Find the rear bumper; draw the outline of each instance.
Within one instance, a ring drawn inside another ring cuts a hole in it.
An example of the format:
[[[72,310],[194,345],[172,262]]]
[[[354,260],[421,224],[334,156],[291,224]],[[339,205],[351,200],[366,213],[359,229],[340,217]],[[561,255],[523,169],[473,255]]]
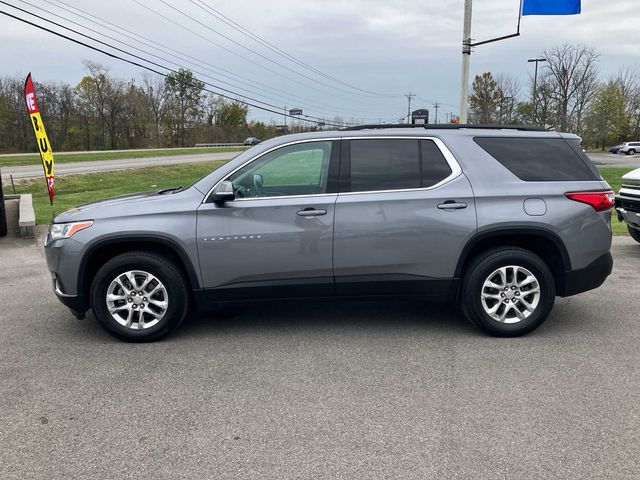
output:
[[[612,253],[608,252],[599,257],[584,268],[566,272],[563,291],[558,294],[564,297],[575,295],[598,287],[603,284],[612,271],[613,263]]]

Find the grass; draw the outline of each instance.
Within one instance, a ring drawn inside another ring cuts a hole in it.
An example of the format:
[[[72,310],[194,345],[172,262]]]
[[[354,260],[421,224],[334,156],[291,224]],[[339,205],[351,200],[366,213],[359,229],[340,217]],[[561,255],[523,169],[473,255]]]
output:
[[[179,155],[232,152],[244,150],[244,147],[202,147],[200,148],[172,148],[157,150],[111,151],[99,151],[84,153],[69,153],[55,157],[57,163],[80,162],[102,160],[109,160],[172,156]],[[0,167],[24,165],[40,164],[40,158],[38,154],[19,154],[15,155],[4,155],[0,156]]]
[[[187,186],[224,164],[225,160],[201,163],[167,166],[79,175],[67,175],[56,178],[55,182],[56,194],[54,200],[55,212],[60,213],[75,206],[85,203],[125,194],[179,186]],[[47,195],[44,179],[37,179],[16,185],[16,193],[32,193],[37,224],[49,224],[53,213]],[[10,193],[10,189],[5,189],[5,193]]]
[[[621,186],[621,177],[625,174],[635,169],[635,167],[598,167],[603,177],[609,184],[615,192],[618,192]],[[615,213],[612,216],[612,230],[614,235],[628,235],[626,224],[617,220]]]
[[[204,163],[178,165],[79,175],[69,175],[58,177],[56,181],[55,211],[59,213],[69,208],[85,203],[124,194],[172,187],[189,185],[222,165],[226,161],[213,161]],[[46,187],[43,178],[20,183],[16,187],[17,193],[32,193],[37,223],[46,225],[51,219],[51,209],[46,191]],[[622,175],[634,169],[633,167],[605,167],[599,167],[603,177],[616,193],[620,188]],[[615,235],[627,235],[626,224],[617,221],[614,214],[612,222],[612,229]],[[298,158],[292,158],[291,172],[297,171]]]

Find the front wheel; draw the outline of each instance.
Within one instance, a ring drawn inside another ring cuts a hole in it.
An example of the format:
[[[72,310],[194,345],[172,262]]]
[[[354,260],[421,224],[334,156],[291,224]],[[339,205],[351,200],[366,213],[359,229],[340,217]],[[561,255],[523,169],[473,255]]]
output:
[[[505,247],[490,251],[475,258],[465,273],[462,286],[462,308],[465,315],[470,321],[486,333],[496,336],[509,337],[524,335],[539,327],[546,319],[551,311],[555,300],[555,281],[549,268],[541,258],[527,250],[514,247]]]
[[[633,149],[629,149],[627,153],[629,155],[635,155],[636,151]]]
[[[137,342],[158,340],[176,329],[185,318],[189,308],[189,295],[186,281],[178,268],[166,258],[149,252],[139,251],[118,255],[104,264],[97,273],[93,281],[91,291],[92,308],[98,321],[105,330],[115,337],[123,340]]]

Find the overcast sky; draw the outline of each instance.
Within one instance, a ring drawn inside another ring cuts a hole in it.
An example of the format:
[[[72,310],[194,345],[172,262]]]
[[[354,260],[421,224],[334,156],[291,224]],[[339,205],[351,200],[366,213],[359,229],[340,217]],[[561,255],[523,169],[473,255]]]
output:
[[[209,76],[199,75],[202,80],[277,106],[300,107],[309,115],[389,121],[407,113],[407,101],[403,94],[413,90],[418,96],[411,107],[433,109],[433,101],[441,102],[439,117],[458,110],[463,0],[348,0],[269,0],[203,0],[221,13],[293,56],[323,72],[357,88],[391,96],[371,96],[306,70],[232,29],[196,5],[197,0],[165,0],[174,10],[159,0],[59,0],[77,8],[225,71],[215,71],[208,65],[195,66],[124,37],[61,9],[58,0],[27,0],[32,4],[132,44]],[[509,73],[521,80],[524,94],[533,66],[525,61],[540,54],[546,49],[565,42],[584,43],[601,52],[599,67],[604,78],[623,66],[640,64],[640,3],[636,0],[583,0],[581,16],[531,16],[522,18],[521,37],[479,47],[471,55],[471,76],[486,71]],[[25,76],[31,70],[36,81],[62,81],[76,84],[85,72],[81,60],[87,59],[107,65],[115,76],[140,81],[142,70],[2,16],[0,20],[0,74]],[[477,40],[513,33],[516,27],[518,0],[475,0],[471,36]],[[267,120],[276,116],[251,108],[250,117]],[[11,4],[36,12],[34,8],[19,0],[7,0]],[[50,19],[78,28],[50,14],[40,13]],[[28,17],[1,4],[0,10]],[[235,44],[211,30],[229,37],[242,45]],[[156,62],[172,67],[172,63],[154,58]],[[263,59],[247,49],[260,53]],[[152,59],[148,53],[138,53]]]

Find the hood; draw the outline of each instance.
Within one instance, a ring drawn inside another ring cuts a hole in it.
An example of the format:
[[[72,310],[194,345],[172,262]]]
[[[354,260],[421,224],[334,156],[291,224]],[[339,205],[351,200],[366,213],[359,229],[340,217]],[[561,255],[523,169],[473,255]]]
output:
[[[622,176],[623,183],[629,183],[637,185],[640,185],[640,168],[633,170]]]
[[[175,191],[168,189],[164,189],[117,196],[88,203],[72,208],[56,216],[52,223],[61,223],[73,221],[91,220],[121,216],[161,212],[165,210],[170,211],[177,200],[193,196],[192,189]],[[202,195],[198,193],[200,201]],[[188,193],[192,195],[183,195]]]

